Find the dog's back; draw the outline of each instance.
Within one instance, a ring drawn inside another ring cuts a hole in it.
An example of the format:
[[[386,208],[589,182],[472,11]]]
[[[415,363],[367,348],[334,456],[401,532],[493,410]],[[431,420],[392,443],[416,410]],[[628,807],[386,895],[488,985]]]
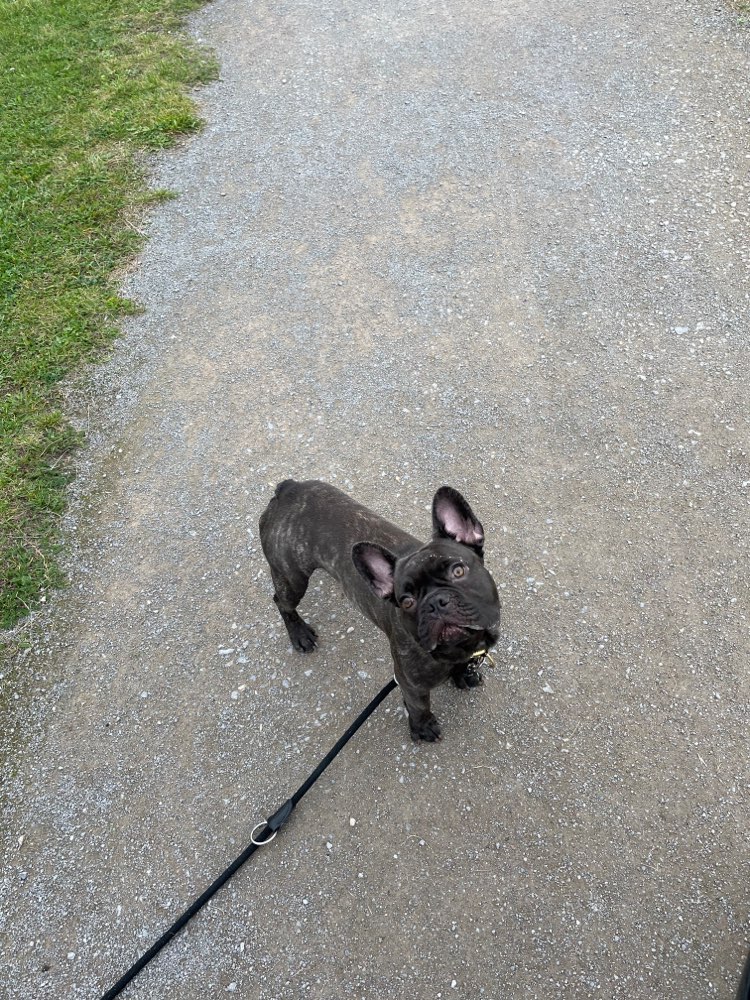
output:
[[[338,579],[358,577],[351,561],[351,549],[357,542],[370,541],[390,548],[400,555],[418,548],[420,541],[363,506],[332,485],[318,480],[298,482],[290,478],[280,483],[259,522],[261,542],[266,558],[271,562],[271,553],[276,555],[280,548],[287,552],[292,548],[296,563],[308,573],[321,567]]]

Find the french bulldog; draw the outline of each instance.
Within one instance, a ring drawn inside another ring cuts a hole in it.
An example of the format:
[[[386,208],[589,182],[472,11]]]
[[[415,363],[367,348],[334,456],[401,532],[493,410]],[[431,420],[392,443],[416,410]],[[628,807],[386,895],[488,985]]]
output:
[[[433,538],[426,544],[369,510],[336,488],[321,481],[298,482],[290,479],[280,483],[260,520],[260,537],[275,588],[274,599],[295,649],[306,654],[316,647],[317,632],[296,612],[314,570],[322,569],[338,580],[348,598],[389,638],[395,673],[406,706],[412,739],[434,741],[441,738],[441,728],[430,707],[430,690],[450,677],[458,688],[471,688],[483,682],[478,665],[498,638],[500,604],[494,580],[483,564],[484,530],[462,494],[446,485],[436,491],[432,505]]]

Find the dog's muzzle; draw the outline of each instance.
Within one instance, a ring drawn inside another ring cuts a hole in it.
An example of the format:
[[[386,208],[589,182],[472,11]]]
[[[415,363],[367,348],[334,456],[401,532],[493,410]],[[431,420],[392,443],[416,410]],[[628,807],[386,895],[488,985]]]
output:
[[[421,608],[418,623],[418,636],[420,644],[427,652],[432,652],[439,646],[453,646],[461,644],[471,644],[472,639],[479,642],[486,629],[479,614],[450,590],[442,589],[433,593],[426,598]]]

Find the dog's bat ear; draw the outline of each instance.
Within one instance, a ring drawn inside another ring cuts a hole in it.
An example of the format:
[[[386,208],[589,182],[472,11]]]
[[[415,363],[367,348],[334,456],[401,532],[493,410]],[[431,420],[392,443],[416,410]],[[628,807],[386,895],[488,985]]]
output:
[[[477,519],[468,503],[458,491],[448,486],[443,486],[434,495],[432,508],[433,538],[450,538],[473,549],[482,557],[485,537],[481,522]]]
[[[375,594],[382,599],[389,600],[394,600],[394,570],[396,562],[396,556],[385,548],[374,543],[364,542],[358,542],[352,548],[352,558],[355,566]]]

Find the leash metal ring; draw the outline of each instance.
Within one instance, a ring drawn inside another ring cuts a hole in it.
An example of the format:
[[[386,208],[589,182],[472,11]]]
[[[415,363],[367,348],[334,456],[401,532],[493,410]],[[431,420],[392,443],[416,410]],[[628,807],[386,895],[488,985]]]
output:
[[[273,831],[270,837],[263,841],[257,841],[255,838],[255,834],[258,829],[266,825],[266,821],[261,821],[252,830],[250,837],[251,842],[257,846],[263,846],[271,842],[276,836],[278,831]]]

